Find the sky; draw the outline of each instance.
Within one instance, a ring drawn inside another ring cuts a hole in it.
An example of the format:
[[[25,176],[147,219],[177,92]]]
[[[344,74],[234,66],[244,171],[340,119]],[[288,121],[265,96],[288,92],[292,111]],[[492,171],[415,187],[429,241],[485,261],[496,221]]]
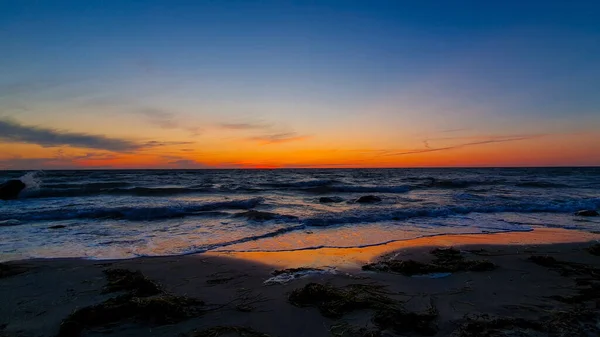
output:
[[[596,1],[284,1],[242,1],[0,0],[0,169],[133,168],[255,168],[600,166],[600,2]]]

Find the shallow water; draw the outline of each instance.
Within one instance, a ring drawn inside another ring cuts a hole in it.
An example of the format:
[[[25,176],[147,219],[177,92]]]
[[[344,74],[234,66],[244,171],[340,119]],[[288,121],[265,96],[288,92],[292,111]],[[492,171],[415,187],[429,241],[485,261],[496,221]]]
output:
[[[28,186],[19,200],[0,202],[0,260],[8,260],[35,257],[125,258],[129,257],[184,254],[214,250],[292,250],[322,247],[355,247],[440,234],[478,233],[530,230],[534,226],[541,226],[596,231],[600,230],[600,218],[572,216],[576,210],[600,208],[600,168],[540,168],[536,169],[390,169],[314,170],[180,170],[1,172],[0,179],[21,178]],[[277,214],[272,220],[254,221],[237,215],[248,210],[264,211]],[[375,195],[382,198],[381,202],[370,204],[355,203],[356,199],[364,195]],[[336,203],[319,203],[319,197],[340,197],[344,201]],[[66,226],[59,229],[48,228],[57,225]]]

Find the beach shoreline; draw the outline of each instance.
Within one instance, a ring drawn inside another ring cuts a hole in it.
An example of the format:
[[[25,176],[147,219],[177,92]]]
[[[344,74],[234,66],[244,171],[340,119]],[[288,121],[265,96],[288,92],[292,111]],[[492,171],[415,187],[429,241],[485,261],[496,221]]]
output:
[[[159,285],[161,293],[146,297],[176,296],[177,302],[187,303],[183,298],[198,298],[205,304],[192,314],[168,323],[142,316],[123,317],[115,321],[84,324],[76,335],[110,334],[117,336],[175,336],[218,326],[243,327],[271,336],[357,336],[360,329],[388,336],[404,335],[413,336],[427,335],[444,336],[462,331],[473,315],[489,314],[495,317],[521,317],[538,323],[557,313],[569,313],[575,310],[591,310],[600,305],[597,289],[600,258],[587,249],[597,244],[599,234],[541,228],[531,232],[431,237],[392,243],[375,247],[339,249],[335,255],[331,249],[310,251],[278,252],[215,253],[165,257],[149,257],[121,260],[43,259],[8,262],[2,265],[23,268],[14,275],[4,274],[0,281],[0,292],[3,299],[0,309],[0,336],[57,336],[70,317],[79,310],[99,309],[102,305],[128,293],[126,289],[115,292],[106,291],[110,282],[108,270],[140,271],[143,277]],[[337,316],[312,304],[293,304],[289,297],[313,282],[332,291],[345,291],[354,285],[383,287],[387,298],[408,313],[421,313],[436,308],[426,328],[397,327],[381,321],[370,306],[349,310]],[[437,262],[431,252],[435,247],[460,257],[456,272],[425,275],[407,275],[389,270],[360,270],[366,264],[381,261],[417,261],[425,266],[440,265],[445,268],[454,262],[445,258]],[[463,261],[471,269],[471,262],[484,260],[494,265],[488,270],[461,270]],[[275,270],[300,267],[308,269],[278,272],[284,282],[265,282],[273,279]],[[599,317],[580,316],[587,320],[573,325],[593,329],[593,321]],[[531,256],[549,257],[559,264],[540,265]],[[246,330],[225,329],[226,336],[250,336]],[[524,327],[506,324],[505,329],[520,329]],[[588,284],[581,284],[581,279],[588,279]],[[583,291],[586,298],[577,297]],[[456,255],[449,247],[456,247]]]

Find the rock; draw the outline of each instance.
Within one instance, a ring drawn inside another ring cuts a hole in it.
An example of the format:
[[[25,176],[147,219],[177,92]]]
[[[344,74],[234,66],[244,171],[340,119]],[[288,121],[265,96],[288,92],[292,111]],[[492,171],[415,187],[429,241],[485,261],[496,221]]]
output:
[[[372,195],[368,195],[366,196],[362,196],[355,201],[357,203],[373,203],[382,201],[382,199],[380,197]]]
[[[580,216],[598,216],[600,215],[597,211],[593,210],[581,210],[577,212],[576,211],[575,215]]]
[[[9,180],[1,184],[0,185],[0,199],[5,200],[17,199],[19,194],[22,190],[26,188],[26,185],[22,181],[14,179],[16,180]]]
[[[47,228],[50,229],[57,229],[66,228],[66,226],[64,225],[54,225]]]
[[[338,203],[343,201],[344,199],[340,197],[320,197],[319,200],[320,203]]]
[[[289,215],[282,215],[274,213],[269,212],[265,212],[253,210],[249,210],[251,211],[248,211],[236,214],[235,217],[244,217],[248,219],[248,220],[257,221],[265,221],[272,220],[276,218],[285,219],[293,219],[297,218],[297,217]]]

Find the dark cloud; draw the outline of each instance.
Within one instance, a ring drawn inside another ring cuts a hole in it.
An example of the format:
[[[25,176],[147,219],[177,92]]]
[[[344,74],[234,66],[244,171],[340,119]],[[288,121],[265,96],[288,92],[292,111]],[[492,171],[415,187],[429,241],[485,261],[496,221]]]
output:
[[[195,144],[194,142],[184,141],[148,141],[140,144],[140,148],[149,148],[156,147],[171,146],[188,145]]]
[[[136,150],[143,146],[138,143],[125,139],[111,138],[101,135],[71,132],[34,126],[25,126],[13,120],[7,119],[0,119],[0,140],[8,142],[36,144],[45,147],[69,146],[73,147],[82,148],[98,149],[116,152],[128,152]]]
[[[35,144],[44,147],[56,147],[67,146],[77,148],[82,148],[102,150],[113,152],[132,152],[149,148],[168,146],[188,145],[195,144],[191,142],[148,141],[142,142],[126,139],[112,138],[101,135],[87,134],[34,126],[27,126],[11,119],[0,119],[0,141],[15,143],[20,143]],[[61,157],[62,153],[59,149],[57,155]]]
[[[249,137],[248,140],[254,141],[258,142],[262,144],[272,144],[289,142],[303,140],[309,137],[304,135],[299,135],[294,132],[288,132],[286,133],[282,133]]]

